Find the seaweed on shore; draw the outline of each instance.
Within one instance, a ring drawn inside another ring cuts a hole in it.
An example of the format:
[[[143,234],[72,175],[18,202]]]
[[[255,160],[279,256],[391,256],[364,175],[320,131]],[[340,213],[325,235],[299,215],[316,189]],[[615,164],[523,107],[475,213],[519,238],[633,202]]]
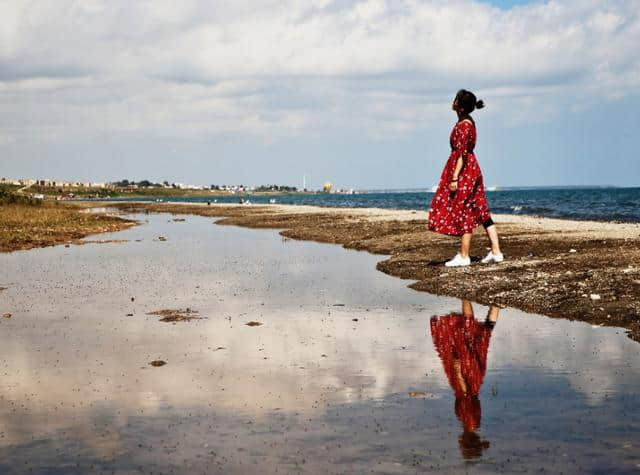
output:
[[[147,315],[159,316],[163,317],[158,320],[167,323],[184,322],[199,319],[203,319],[199,315],[198,311],[187,308],[183,310],[181,309],[165,309],[148,312]]]
[[[89,235],[93,234],[123,230],[137,223],[133,221],[114,216],[81,212],[81,209],[54,203],[37,200],[38,204],[30,204],[29,198],[25,196],[17,196],[4,201],[0,193],[0,252],[9,252],[49,246],[60,244],[82,244],[81,239]]]

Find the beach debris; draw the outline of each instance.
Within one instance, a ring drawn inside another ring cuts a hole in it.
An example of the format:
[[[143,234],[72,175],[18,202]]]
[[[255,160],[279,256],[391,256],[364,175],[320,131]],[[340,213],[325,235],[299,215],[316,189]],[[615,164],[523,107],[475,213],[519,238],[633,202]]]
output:
[[[358,318],[352,318],[352,321],[357,322],[358,320]]]
[[[154,367],[159,367],[163,366],[167,364],[164,360],[153,360],[148,364]]]
[[[244,324],[247,326],[253,327],[256,326],[261,326],[262,324],[262,323],[255,321],[251,321]]]
[[[3,316],[1,317],[8,319],[12,317],[12,314],[10,313],[5,313],[1,315]]]
[[[227,348],[225,347],[220,346],[215,349],[212,351],[217,351],[224,350]]]
[[[323,358],[327,358],[328,356],[325,354],[321,354],[322,359]]]
[[[174,218],[173,221],[176,222],[184,222],[187,220],[184,218]]]
[[[159,236],[158,239],[158,241],[163,241],[163,242],[167,240],[167,238],[163,236]]]
[[[189,321],[196,319],[201,319],[198,311],[187,308],[183,310],[181,309],[165,309],[148,312],[147,315],[151,315],[163,317],[158,321],[171,323]]]
[[[346,305],[342,303],[337,303],[332,305],[335,307],[343,307]]]
[[[131,317],[135,315],[132,313],[127,313],[126,316],[129,317]]]
[[[84,240],[77,243],[75,243],[81,245],[92,244],[104,244],[121,243],[125,243],[129,242],[129,240],[121,239],[110,239],[106,240]]]
[[[601,298],[602,297],[598,294],[590,294],[591,301],[592,300],[600,300]]]
[[[533,251],[529,251],[527,255],[529,257],[536,257],[536,255]]]
[[[135,297],[131,297],[131,301],[134,302],[135,301]]]
[[[7,290],[7,287],[0,287],[0,291]]]
[[[424,398],[426,395],[426,393],[422,391],[413,391],[408,393],[410,398]]]
[[[65,244],[65,248],[69,248],[70,246],[70,244]]]
[[[572,248],[569,250],[569,253],[577,253],[577,250]]]
[[[633,273],[635,270],[633,266],[629,265],[630,266],[622,271],[622,272],[626,274]],[[0,290],[2,290],[1,287]]]

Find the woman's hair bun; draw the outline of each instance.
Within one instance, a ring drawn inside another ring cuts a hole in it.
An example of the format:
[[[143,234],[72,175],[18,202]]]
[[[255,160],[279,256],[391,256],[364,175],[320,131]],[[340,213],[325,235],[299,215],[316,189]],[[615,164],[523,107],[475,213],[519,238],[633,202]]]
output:
[[[477,109],[481,109],[485,107],[483,100],[478,100],[475,105],[476,110]]]

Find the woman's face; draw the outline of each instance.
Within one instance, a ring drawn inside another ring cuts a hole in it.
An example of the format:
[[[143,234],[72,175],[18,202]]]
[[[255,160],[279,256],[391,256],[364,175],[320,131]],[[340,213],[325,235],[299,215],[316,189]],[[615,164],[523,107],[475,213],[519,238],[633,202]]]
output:
[[[453,101],[452,106],[452,110],[456,111],[457,113],[458,109],[458,100],[457,96],[456,96]]]

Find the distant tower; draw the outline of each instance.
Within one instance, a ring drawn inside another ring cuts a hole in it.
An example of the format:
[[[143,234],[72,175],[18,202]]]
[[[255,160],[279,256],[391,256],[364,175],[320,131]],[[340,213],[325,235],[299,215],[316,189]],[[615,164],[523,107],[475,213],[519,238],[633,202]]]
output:
[[[307,175],[303,174],[303,188],[302,186],[303,191],[306,191],[306,176]]]

